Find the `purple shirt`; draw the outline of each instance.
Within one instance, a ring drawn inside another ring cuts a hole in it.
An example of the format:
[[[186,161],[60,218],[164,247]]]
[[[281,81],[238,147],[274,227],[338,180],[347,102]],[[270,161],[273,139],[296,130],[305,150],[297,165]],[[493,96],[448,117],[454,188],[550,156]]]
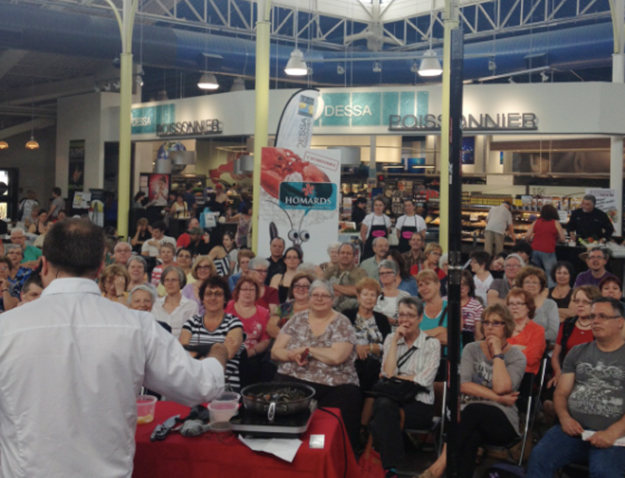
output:
[[[606,271],[604,275],[598,278],[595,278],[590,270],[580,273],[577,277],[574,286],[574,288],[585,285],[589,285],[598,287],[601,280],[607,277],[614,276],[614,275]]]

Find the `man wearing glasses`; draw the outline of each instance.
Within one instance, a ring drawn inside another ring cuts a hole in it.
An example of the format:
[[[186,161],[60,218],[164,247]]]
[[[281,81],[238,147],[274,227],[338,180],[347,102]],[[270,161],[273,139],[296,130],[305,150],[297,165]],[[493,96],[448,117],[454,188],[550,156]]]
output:
[[[560,423],[549,430],[533,451],[528,466],[527,478],[553,478],[553,472],[569,464],[587,462],[590,468],[590,476],[603,477],[621,477],[625,475],[625,446],[615,446],[616,439],[625,437],[625,342],[622,337],[625,322],[623,304],[612,298],[601,297],[593,300],[590,316],[594,341],[576,346],[566,356],[554,396],[554,404]]]
[[[602,279],[614,275],[606,271],[605,267],[609,258],[609,253],[607,249],[599,248],[591,250],[587,253],[580,254],[580,258],[583,260],[586,254],[585,260],[589,269],[579,274],[576,279],[574,288],[584,285],[589,285],[598,286]]]
[[[515,280],[520,268],[525,267],[525,263],[521,257],[517,254],[511,254],[506,257],[504,264],[504,277],[501,279],[497,279],[493,280],[487,293],[487,305],[501,304],[505,306],[505,300],[508,293],[514,286]]]

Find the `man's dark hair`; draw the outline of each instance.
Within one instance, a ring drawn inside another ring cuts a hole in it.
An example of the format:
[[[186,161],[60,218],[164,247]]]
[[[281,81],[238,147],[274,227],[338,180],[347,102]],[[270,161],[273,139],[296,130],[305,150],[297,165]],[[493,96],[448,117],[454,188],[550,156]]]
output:
[[[515,245],[512,248],[512,252],[522,252],[526,254],[531,257],[533,251],[531,246],[528,242],[524,241],[517,241]]]
[[[60,188],[58,187],[54,187],[52,190],[52,192],[58,196],[62,196],[62,192]]]
[[[166,226],[164,222],[162,221],[157,221],[152,225],[152,229],[158,229],[161,231],[165,232],[166,230]]]
[[[591,305],[599,303],[609,303],[613,309],[614,313],[620,317],[625,317],[625,309],[623,303],[616,299],[608,297],[598,297],[593,300]]]
[[[592,202],[594,206],[595,204],[596,206],[596,198],[594,195],[588,194],[583,197],[583,200],[588,200]]]
[[[488,271],[490,265],[491,257],[489,253],[485,251],[481,250],[476,250],[470,253],[470,259],[474,259],[479,265],[484,266]]]
[[[80,277],[84,276],[90,273],[95,274],[100,266],[103,259],[105,242],[103,230],[88,220],[71,218],[55,223],[46,235],[43,247],[43,255],[50,264],[61,271]]]
[[[27,293],[32,285],[35,285],[41,288],[43,288],[43,286],[41,278],[39,274],[40,273],[31,273],[24,283],[22,287],[22,292]]]
[[[193,184],[189,183],[186,183],[185,186],[185,191],[189,191],[193,189]]]
[[[355,200],[354,205],[365,204],[367,203],[367,199],[362,197],[360,197]]]
[[[228,303],[231,300],[232,296],[228,282],[223,277],[215,275],[210,277],[204,281],[201,285],[199,289],[199,294],[200,300],[204,301],[204,295],[207,288],[211,289],[220,288],[224,293],[224,305]]]

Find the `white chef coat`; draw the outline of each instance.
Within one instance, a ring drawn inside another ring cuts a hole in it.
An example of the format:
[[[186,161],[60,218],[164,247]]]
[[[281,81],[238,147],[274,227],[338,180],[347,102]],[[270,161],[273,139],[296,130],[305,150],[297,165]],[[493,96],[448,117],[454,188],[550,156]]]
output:
[[[90,476],[131,477],[135,450],[136,398],[142,385],[165,395],[171,399],[189,406],[208,401],[222,393],[224,388],[224,371],[217,359],[193,360],[175,338],[159,325],[152,314],[130,310],[122,305],[103,298],[95,282],[87,279],[63,278],[54,280],[43,292],[41,298],[3,314],[0,318],[0,443],[2,475],[6,477],[45,478],[82,478]]]
[[[144,242],[141,248],[141,252],[148,252],[149,257],[158,257],[160,254],[160,248],[155,246],[150,245],[149,242],[154,239],[152,237]],[[167,236],[163,236],[160,240],[156,241],[161,245],[165,243],[169,243],[176,247],[176,241],[173,237]]]

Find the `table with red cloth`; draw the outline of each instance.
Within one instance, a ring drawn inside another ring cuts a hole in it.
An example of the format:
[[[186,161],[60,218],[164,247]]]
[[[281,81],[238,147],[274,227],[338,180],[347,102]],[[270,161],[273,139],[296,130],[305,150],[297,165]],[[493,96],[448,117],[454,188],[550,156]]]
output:
[[[170,417],[179,414],[183,418],[189,414],[189,408],[172,402],[156,402],[155,420],[148,425],[138,425],[136,431],[136,449],[133,478],[168,478],[175,476],[187,478],[226,477],[257,478],[328,477],[326,478],[359,477],[359,470],[348,440],[346,444],[346,461],[344,443],[347,438],[336,418],[330,414],[320,410],[316,410],[306,433],[301,437],[302,443],[293,462],[289,463],[269,454],[253,451],[241,442],[236,435],[229,433],[222,434],[209,432],[197,437],[185,437],[176,432],[170,434],[164,441],[150,442],[150,437],[155,427]],[[315,435],[320,434],[325,436],[324,449],[309,449],[309,438],[311,434]],[[330,409],[335,415],[340,416],[339,409]]]

